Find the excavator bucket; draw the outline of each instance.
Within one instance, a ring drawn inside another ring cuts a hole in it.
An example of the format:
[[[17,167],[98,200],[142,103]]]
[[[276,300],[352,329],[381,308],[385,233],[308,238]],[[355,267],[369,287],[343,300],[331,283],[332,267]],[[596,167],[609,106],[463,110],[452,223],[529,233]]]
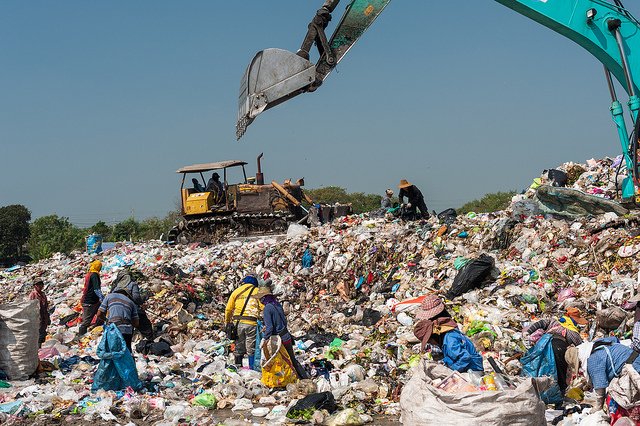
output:
[[[327,19],[327,14],[333,11],[340,0],[325,0],[325,4],[317,13],[311,24],[298,54],[279,49],[267,49],[260,52],[253,58],[242,79],[240,88],[238,121],[236,127],[237,139],[241,138],[249,124],[263,111],[279,104],[299,94],[316,90],[328,75],[392,0],[351,0],[346,9],[331,38],[328,40],[324,31],[331,18]],[[303,57],[309,57],[309,49],[315,42],[321,57],[315,65]]]
[[[236,135],[239,140],[256,116],[262,112],[303,92],[316,80],[316,68],[314,64],[298,55],[282,49],[270,48],[257,53],[251,62],[242,78],[240,87],[238,120],[236,126]]]

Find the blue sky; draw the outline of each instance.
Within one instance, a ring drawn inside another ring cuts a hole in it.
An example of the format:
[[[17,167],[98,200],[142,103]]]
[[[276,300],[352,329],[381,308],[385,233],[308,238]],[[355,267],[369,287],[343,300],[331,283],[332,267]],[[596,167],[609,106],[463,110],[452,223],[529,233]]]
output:
[[[572,42],[490,0],[432,1],[394,1],[316,93],[303,95],[259,116],[240,143],[234,139],[239,81],[249,61],[259,49],[277,47],[295,51],[301,43],[309,20],[322,2],[300,0],[225,2],[218,1],[56,2],[7,0],[0,3],[0,180],[0,205],[24,203],[36,217],[53,213],[69,217],[76,224],[88,226],[101,219],[111,223],[129,217],[161,216],[175,207],[181,178],[174,171],[182,165],[227,159],[245,159],[254,174],[255,156],[264,151],[263,167],[267,180],[304,177],[309,188],[338,184],[352,191],[381,193],[405,177],[421,188],[431,209],[454,207],[492,191],[524,188],[542,170],[566,162],[619,154],[618,142],[609,115],[609,96],[600,63]],[[333,14],[336,24],[346,2]]]

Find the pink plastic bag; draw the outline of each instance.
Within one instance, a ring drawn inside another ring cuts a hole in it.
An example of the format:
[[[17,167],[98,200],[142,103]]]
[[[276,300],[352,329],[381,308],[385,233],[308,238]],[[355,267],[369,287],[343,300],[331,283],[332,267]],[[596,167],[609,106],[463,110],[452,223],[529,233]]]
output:
[[[59,351],[54,347],[53,346],[51,347],[43,348],[39,349],[38,354],[39,359],[42,360],[49,358],[52,358],[60,355]]]
[[[577,295],[572,287],[568,287],[570,288],[562,289],[558,294],[558,302],[562,302],[570,298],[578,296]]]

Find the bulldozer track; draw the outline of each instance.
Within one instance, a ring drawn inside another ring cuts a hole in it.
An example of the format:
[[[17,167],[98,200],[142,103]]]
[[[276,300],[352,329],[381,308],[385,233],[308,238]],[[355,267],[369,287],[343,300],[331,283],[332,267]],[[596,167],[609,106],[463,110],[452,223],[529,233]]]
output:
[[[184,243],[198,242],[217,243],[232,237],[238,237],[284,233],[289,224],[297,221],[296,216],[288,212],[274,212],[272,213],[235,213],[224,216],[211,216],[192,219],[184,219],[179,225],[172,228],[169,233],[169,241]]]

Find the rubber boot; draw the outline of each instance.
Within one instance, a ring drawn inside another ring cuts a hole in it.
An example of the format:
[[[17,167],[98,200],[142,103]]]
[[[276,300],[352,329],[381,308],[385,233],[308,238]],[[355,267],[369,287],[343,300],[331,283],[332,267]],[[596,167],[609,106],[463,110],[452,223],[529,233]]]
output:
[[[255,359],[254,355],[248,355],[248,361],[250,370],[254,370],[255,360]]]
[[[238,368],[241,368],[242,366],[243,359],[244,355],[235,355],[235,363]]]

